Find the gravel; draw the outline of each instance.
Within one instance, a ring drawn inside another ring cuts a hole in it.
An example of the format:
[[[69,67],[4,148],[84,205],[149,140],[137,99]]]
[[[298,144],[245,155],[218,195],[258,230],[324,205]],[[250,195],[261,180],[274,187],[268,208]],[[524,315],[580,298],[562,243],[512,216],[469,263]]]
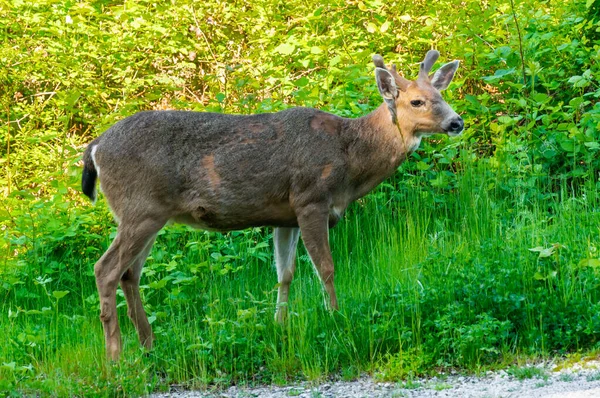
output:
[[[309,383],[297,384],[283,387],[275,386],[265,386],[252,388],[233,386],[225,390],[215,391],[178,391],[175,387],[171,393],[154,394],[151,398],[190,398],[194,397],[227,398],[240,398],[259,397],[272,398],[297,397],[306,398],[345,397],[349,398],[376,397],[443,398],[447,397],[500,398],[514,397],[523,398],[600,398],[600,361],[589,361],[584,363],[575,364],[567,369],[553,370],[551,365],[539,366],[540,370],[533,372],[537,377],[520,380],[512,376],[505,371],[489,372],[484,377],[452,375],[415,380],[409,383],[376,382],[370,377],[362,377],[354,381],[335,381],[314,385]]]

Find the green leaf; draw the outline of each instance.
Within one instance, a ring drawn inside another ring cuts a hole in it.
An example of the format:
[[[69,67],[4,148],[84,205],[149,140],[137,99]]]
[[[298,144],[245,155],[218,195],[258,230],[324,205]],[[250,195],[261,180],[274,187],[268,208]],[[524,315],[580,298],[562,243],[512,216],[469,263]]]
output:
[[[600,150],[600,143],[596,142],[597,141],[593,141],[591,142],[587,142],[583,144],[591,150]]]
[[[532,96],[532,97],[536,102],[540,103],[544,103],[551,99],[551,97],[543,93],[534,93]]]
[[[581,267],[600,267],[600,259],[594,258],[587,258],[582,260],[581,260],[578,265]]]
[[[574,108],[577,108],[585,101],[583,97],[575,97],[569,101],[569,105]]]
[[[569,78],[568,82],[572,84],[574,84],[578,82],[582,79],[583,79],[582,76],[578,75],[576,75]]]
[[[68,96],[66,100],[66,102],[69,107],[73,107],[75,104],[79,99],[81,95],[81,93],[79,92],[71,92]]]
[[[555,249],[554,247],[550,247],[539,252],[539,258],[545,258],[549,257],[553,255],[555,251]]]
[[[161,289],[165,287],[168,281],[168,279],[164,278],[160,280],[159,281],[153,282],[148,285],[150,288],[157,289]]]
[[[482,77],[482,79],[489,82],[493,82],[510,75],[514,74],[516,69],[515,68],[512,68],[508,69],[499,69],[491,76],[486,76]]]
[[[14,362],[6,363],[6,362],[2,364],[2,368],[9,370],[14,370],[16,366],[16,363]]]
[[[279,53],[283,55],[289,55],[293,53],[294,52],[296,48],[293,44],[287,43],[283,43],[281,44],[275,48],[275,52]]]
[[[574,142],[572,140],[566,139],[559,142],[559,143],[562,149],[566,152],[573,152],[575,148]]]
[[[384,33],[389,29],[390,23],[391,22],[387,21],[385,23],[384,22],[380,28],[380,32],[383,33]]]
[[[53,296],[58,300],[62,299],[64,297],[68,294],[69,294],[69,291],[53,291]]]
[[[544,248],[540,246],[534,248],[530,248],[529,251],[539,253],[538,259],[539,258],[544,258],[549,257],[553,254],[554,254],[556,247],[552,246],[548,248]]]
[[[426,163],[422,161],[419,161],[416,165],[418,170],[425,171],[425,170],[429,170],[431,167],[431,165]]]
[[[533,277],[536,280],[544,280],[547,278],[539,272],[536,272]]]
[[[307,85],[309,83],[309,79],[307,77],[303,77],[295,81],[295,85],[299,87],[303,87]]]

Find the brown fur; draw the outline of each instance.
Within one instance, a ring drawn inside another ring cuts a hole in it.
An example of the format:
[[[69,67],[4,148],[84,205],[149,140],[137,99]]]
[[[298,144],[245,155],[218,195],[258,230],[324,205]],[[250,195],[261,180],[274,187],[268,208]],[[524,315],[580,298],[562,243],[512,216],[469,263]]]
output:
[[[214,155],[213,154],[205,156],[202,161],[202,165],[206,173],[208,180],[210,186],[215,194],[217,193],[221,180],[220,176],[215,169]]]
[[[326,179],[331,175],[332,169],[332,164],[328,164],[324,166],[321,173],[321,180],[325,180]]]
[[[324,132],[331,135],[335,135],[339,132],[340,128],[340,122],[339,118],[332,115],[327,114],[323,113],[319,113],[314,116],[311,120],[310,127],[317,132]]]

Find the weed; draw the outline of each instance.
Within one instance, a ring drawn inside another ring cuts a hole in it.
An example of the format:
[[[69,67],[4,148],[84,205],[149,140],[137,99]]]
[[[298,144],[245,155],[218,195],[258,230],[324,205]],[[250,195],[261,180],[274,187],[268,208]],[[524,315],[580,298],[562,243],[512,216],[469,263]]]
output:
[[[450,384],[446,383],[434,383],[431,388],[436,391],[441,391],[449,389],[451,389],[454,387]]]
[[[409,380],[404,381],[401,385],[401,388],[412,390],[414,389],[418,389],[422,387],[422,383],[420,382],[409,379]]]
[[[586,376],[586,380],[589,382],[593,381],[597,381],[600,380],[600,371],[596,371],[596,372],[591,373]]]
[[[512,366],[507,369],[507,373],[513,377],[519,380],[523,380],[535,378],[539,378],[547,381],[549,377],[547,371],[542,368],[534,366],[526,366],[520,367],[516,366]]]
[[[351,381],[357,379],[360,375],[360,373],[359,368],[351,365],[341,370],[343,371],[342,372],[342,380],[347,381]]]
[[[571,382],[574,380],[574,376],[570,373],[561,373],[558,379],[563,382]]]

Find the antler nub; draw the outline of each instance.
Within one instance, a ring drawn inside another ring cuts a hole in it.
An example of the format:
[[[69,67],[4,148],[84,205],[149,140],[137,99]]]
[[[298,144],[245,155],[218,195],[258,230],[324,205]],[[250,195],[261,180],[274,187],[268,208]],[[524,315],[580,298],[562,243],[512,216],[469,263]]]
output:
[[[430,77],[428,75],[439,56],[439,52],[435,50],[429,50],[426,55],[424,61],[420,65],[419,75],[419,79],[425,79]]]
[[[422,64],[426,72],[429,73],[434,64],[437,60],[439,58],[440,54],[437,50],[429,50],[426,55],[424,60]]]
[[[385,68],[385,64],[382,56],[378,54],[376,54],[372,57],[373,63],[374,63],[376,67]]]

